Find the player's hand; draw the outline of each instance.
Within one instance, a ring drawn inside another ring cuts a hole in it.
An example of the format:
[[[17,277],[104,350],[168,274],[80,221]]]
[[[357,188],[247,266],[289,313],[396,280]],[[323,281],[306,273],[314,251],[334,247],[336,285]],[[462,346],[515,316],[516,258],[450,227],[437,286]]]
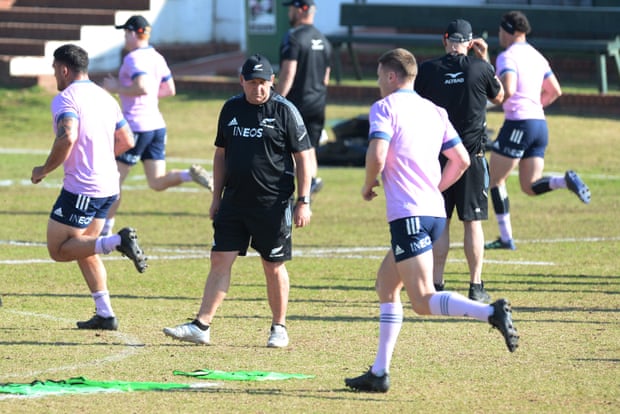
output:
[[[482,38],[476,38],[472,40],[472,48],[474,52],[475,55],[479,58],[486,60],[488,60],[488,45],[486,41]]]
[[[303,227],[309,224],[311,218],[312,212],[309,204],[298,202],[295,207],[294,214],[294,223],[297,228]]]
[[[108,74],[103,80],[103,88],[107,90],[108,92],[115,93],[118,91],[119,87],[119,83],[118,79],[110,74]]]
[[[31,176],[31,181],[33,184],[37,184],[43,180],[43,179],[48,175],[43,172],[43,166],[38,166],[33,168]]]
[[[377,197],[377,193],[374,191],[374,187],[376,187],[381,186],[377,178],[371,186],[367,186],[366,183],[362,188],[361,192],[363,199],[367,201],[371,201],[373,198]]]

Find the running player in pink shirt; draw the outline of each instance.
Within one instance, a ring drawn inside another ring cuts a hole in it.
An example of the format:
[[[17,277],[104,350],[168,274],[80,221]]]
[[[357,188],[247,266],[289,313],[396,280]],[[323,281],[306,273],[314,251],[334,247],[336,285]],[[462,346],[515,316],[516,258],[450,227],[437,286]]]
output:
[[[526,35],[530,33],[531,28],[526,16],[518,11],[511,11],[503,16],[500,24],[499,35],[500,43],[506,50],[499,55],[496,62],[496,72],[503,85],[505,93],[503,105],[505,120],[496,140],[493,144],[489,164],[490,184],[490,193],[500,232],[498,239],[485,245],[485,249],[517,249],[513,239],[508,196],[506,188],[506,181],[512,170],[518,165],[521,190],[526,194],[533,196],[541,195],[556,189],[567,189],[573,192],[586,204],[590,202],[590,190],[573,170],[567,170],[563,176],[543,176],[545,150],[548,144],[548,130],[544,112],[544,108],[554,102],[562,93],[560,85],[552,71],[547,60],[533,47],[526,41]]]
[[[345,384],[355,390],[369,392],[387,392],[389,388],[389,369],[392,356],[403,321],[403,307],[399,297],[404,286],[414,311],[421,315],[467,316],[489,323],[503,334],[508,350],[513,352],[518,345],[518,334],[513,326],[510,303],[504,298],[489,305],[471,300],[455,292],[446,291],[436,292],[433,283],[433,244],[441,235],[447,220],[442,192],[458,180],[469,165],[468,153],[450,122],[446,111],[418,95],[413,88],[417,67],[415,57],[405,49],[394,49],[380,56],[377,73],[379,88],[383,98],[375,103],[370,110],[369,146],[366,157],[366,178],[361,192],[364,200],[370,201],[378,196],[374,188],[379,186],[379,174],[383,182],[392,245],[379,268],[375,287],[380,300],[379,343],[375,361],[367,372],[358,377],[345,379]],[[442,171],[439,161],[440,153],[448,159]]]
[[[111,93],[118,93],[125,118],[134,134],[136,143],[134,147],[116,158],[122,184],[133,166],[142,160],[149,187],[157,191],[163,191],[169,188],[192,180],[212,191],[212,178],[200,165],[193,165],[187,170],[173,170],[166,172],[165,150],[167,138],[166,124],[158,106],[160,98],[176,95],[175,84],[170,70],[163,56],[156,51],[149,43],[151,28],[149,22],[142,16],[136,15],[129,18],[125,24],[115,27],[125,31],[125,47],[128,53],[124,58],[117,78],[109,76],[104,79],[103,87]],[[110,233],[114,225],[115,215],[120,203],[120,196],[110,209],[103,231],[104,235]]]
[[[121,229],[117,235],[99,236],[108,210],[118,196],[119,186],[115,157],[133,146],[134,140],[117,103],[107,92],[88,79],[88,53],[79,47],[69,44],[59,47],[54,53],[53,69],[59,93],[53,100],[51,106],[54,123],[55,140],[45,164],[32,168],[31,183],[38,184],[50,173],[63,164],[64,171],[63,187],[50,215],[47,230],[47,245],[51,259],[60,262],[76,261],[95,301],[96,313],[90,320],[77,322],[78,329],[93,329],[114,330],[118,329],[118,322],[111,305],[107,284],[107,273],[100,256],[116,250],[131,259],[139,273],[146,270],[146,258],[138,244],[135,230],[129,227]]]

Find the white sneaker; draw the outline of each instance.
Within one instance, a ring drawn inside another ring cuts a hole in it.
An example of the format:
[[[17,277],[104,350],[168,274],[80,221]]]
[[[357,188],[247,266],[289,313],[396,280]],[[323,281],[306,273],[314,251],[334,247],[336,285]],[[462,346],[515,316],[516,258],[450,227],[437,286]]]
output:
[[[211,175],[202,167],[195,164],[190,167],[189,172],[191,176],[193,181],[206,188],[212,192],[213,190],[213,180]]]
[[[198,344],[210,344],[210,328],[205,331],[202,330],[197,326],[191,322],[171,328],[167,327],[163,329],[164,334],[178,340],[190,342]]]
[[[282,325],[272,325],[271,329],[271,333],[268,340],[267,347],[278,348],[282,348],[288,346],[289,342],[289,338],[287,332],[286,327]]]

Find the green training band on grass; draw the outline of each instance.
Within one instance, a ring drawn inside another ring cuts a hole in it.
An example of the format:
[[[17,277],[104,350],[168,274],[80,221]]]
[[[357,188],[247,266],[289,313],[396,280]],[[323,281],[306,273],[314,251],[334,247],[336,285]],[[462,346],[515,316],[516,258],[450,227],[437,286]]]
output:
[[[294,374],[272,372],[252,371],[239,371],[229,372],[214,370],[203,369],[190,372],[186,372],[177,370],[173,371],[174,375],[188,376],[201,379],[219,380],[238,381],[256,381],[277,380],[300,379],[307,379],[314,378],[314,375]]]
[[[61,380],[57,381],[51,380],[41,381],[37,380],[30,383],[10,383],[0,384],[0,393],[16,394],[23,395],[35,395],[72,394],[82,394],[108,392],[121,392],[184,389],[191,388],[190,384],[168,383],[145,382],[109,381],[95,381],[89,380],[83,377],[76,377],[66,380]]]

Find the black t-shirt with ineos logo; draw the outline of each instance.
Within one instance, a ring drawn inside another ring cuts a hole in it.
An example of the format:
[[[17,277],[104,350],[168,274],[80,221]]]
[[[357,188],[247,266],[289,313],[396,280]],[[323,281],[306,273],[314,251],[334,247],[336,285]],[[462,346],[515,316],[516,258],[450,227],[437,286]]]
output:
[[[230,98],[224,105],[220,113],[215,145],[225,149],[226,174],[225,179],[223,201],[242,207],[270,207],[290,199],[295,189],[295,168],[293,154],[312,148],[302,118],[293,104],[272,89],[271,96],[267,102],[261,105],[254,105],[248,102],[243,94]]]

